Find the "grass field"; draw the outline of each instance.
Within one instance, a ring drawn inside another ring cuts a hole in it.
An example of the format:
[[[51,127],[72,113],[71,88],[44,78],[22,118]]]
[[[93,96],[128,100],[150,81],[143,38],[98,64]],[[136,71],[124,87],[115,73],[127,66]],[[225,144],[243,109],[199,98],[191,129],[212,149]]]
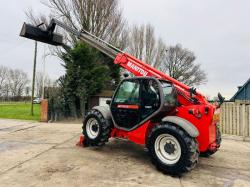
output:
[[[0,103],[0,118],[13,119],[33,120],[39,121],[40,119],[40,106],[39,104],[35,104],[34,107],[34,116],[31,116],[30,113],[31,109],[31,105],[29,102],[29,104],[21,102],[17,102],[15,103]]]

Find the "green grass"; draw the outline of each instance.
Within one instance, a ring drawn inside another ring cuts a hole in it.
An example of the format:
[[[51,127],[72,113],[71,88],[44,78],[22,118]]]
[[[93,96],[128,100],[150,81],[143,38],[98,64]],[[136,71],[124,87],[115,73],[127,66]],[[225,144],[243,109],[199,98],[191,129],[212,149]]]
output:
[[[13,119],[33,120],[38,121],[40,120],[40,106],[39,104],[35,104],[34,107],[34,116],[31,116],[31,106],[30,102],[29,104],[22,102],[16,102],[14,103],[0,103],[0,118]]]

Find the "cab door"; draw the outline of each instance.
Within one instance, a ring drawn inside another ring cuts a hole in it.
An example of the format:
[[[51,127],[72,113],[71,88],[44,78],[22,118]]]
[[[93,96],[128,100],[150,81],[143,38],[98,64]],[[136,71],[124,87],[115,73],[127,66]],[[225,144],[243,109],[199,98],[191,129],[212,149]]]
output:
[[[115,94],[111,104],[111,111],[113,118],[114,122],[120,127],[126,129],[131,129],[137,125],[140,121],[141,100],[140,97],[140,83],[141,81],[137,79],[129,79],[122,82],[119,87]]]

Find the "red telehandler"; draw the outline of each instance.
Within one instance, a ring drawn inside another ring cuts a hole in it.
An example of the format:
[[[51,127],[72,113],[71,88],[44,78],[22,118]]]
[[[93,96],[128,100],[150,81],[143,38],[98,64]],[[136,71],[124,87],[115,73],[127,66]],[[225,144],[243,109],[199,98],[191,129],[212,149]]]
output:
[[[95,106],[87,113],[84,119],[83,126],[84,144],[90,146],[103,146],[111,137],[127,139],[137,144],[145,145],[153,163],[162,172],[174,175],[179,175],[190,170],[196,166],[200,154],[208,156],[215,153],[220,146],[221,140],[221,135],[218,126],[219,113],[219,108],[224,99],[219,93],[219,105],[211,105],[202,94],[161,72],[147,64],[107,43],[99,38],[84,30],[79,32],[69,27],[58,20],[53,19],[46,30],[24,23],[20,36],[55,45],[62,45],[62,39],[61,35],[54,33],[55,27],[59,26],[72,34],[76,35],[79,39],[114,59],[114,63],[122,67],[135,75],[135,77],[123,79],[117,88],[111,100],[107,101],[108,106]]]

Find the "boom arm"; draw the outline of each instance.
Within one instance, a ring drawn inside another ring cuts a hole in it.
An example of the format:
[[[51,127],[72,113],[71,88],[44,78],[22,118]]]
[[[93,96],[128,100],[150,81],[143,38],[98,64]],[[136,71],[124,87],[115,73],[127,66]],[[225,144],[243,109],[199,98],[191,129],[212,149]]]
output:
[[[48,33],[49,36],[53,36],[56,25],[62,28],[72,34],[76,36],[81,40],[105,54],[111,58],[114,59],[114,63],[119,65],[132,73],[136,76],[151,76],[169,81],[171,82],[176,86],[183,96],[188,97],[189,101],[194,96],[189,96],[194,94],[195,99],[200,103],[207,103],[205,97],[201,94],[195,91],[191,92],[191,88],[184,84],[156,69],[134,57],[122,51],[101,39],[97,37],[85,30],[81,30],[80,32],[77,30],[68,26],[65,24],[55,19],[52,19],[46,31],[42,31]]]
[[[95,48],[108,56],[113,59],[115,59],[118,54],[119,53],[123,53],[122,51],[113,46],[101,39],[93,35],[87,31],[85,30],[80,31],[80,32],[55,19],[52,19],[49,26],[48,25],[47,31],[53,33],[56,26],[56,25],[59,26],[65,30],[76,36],[81,40],[85,42],[91,46]]]

